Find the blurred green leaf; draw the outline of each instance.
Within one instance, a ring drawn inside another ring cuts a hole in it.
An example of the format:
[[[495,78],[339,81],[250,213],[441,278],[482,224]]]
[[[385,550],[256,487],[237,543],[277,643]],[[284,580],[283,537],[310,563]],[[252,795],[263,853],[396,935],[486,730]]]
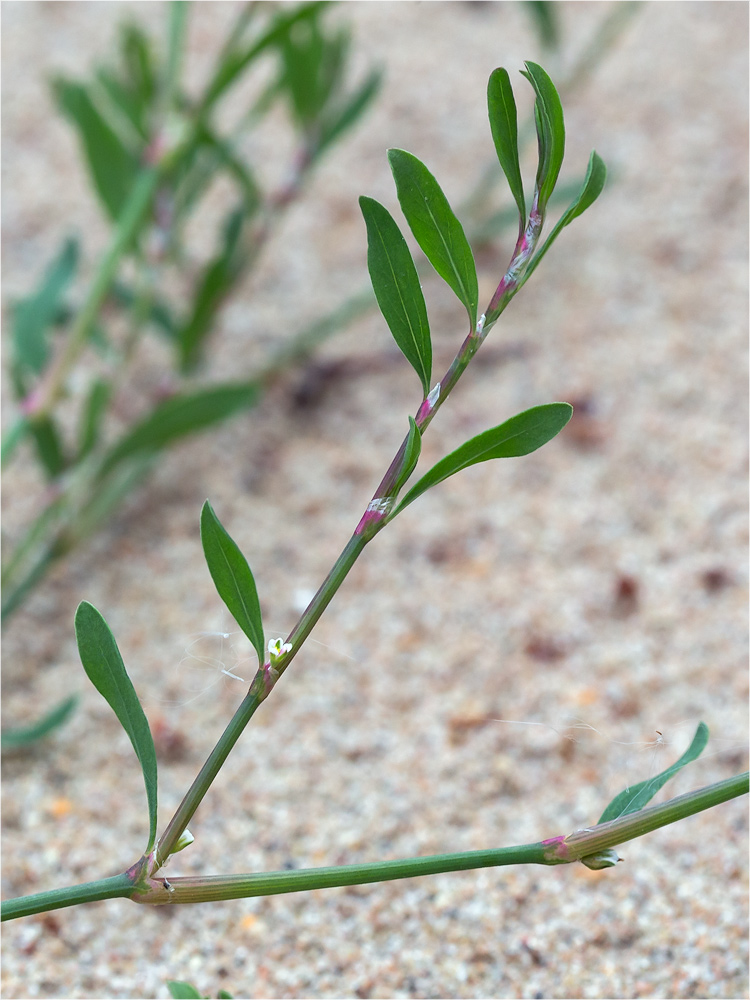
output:
[[[293,115],[300,126],[308,130],[318,120],[327,103],[340,84],[349,44],[349,34],[343,29],[326,37],[318,17],[296,22],[282,37],[280,47],[284,68],[281,87],[287,91]]]
[[[529,13],[542,46],[547,49],[552,50],[559,48],[560,44],[560,29],[559,20],[554,3],[549,0],[525,0],[524,7]]]
[[[515,101],[508,73],[504,68],[496,68],[491,75],[488,84],[488,106],[490,126],[498,158],[516,203],[521,221],[521,230],[526,226],[526,208],[522,177],[519,163],[517,113]]]
[[[120,81],[113,73],[105,69],[99,69],[96,74],[96,83],[100,89],[97,93],[100,103],[106,101],[105,107],[108,113],[106,117],[109,124],[114,126],[111,118],[117,118],[119,128],[113,129],[122,136],[123,130],[130,139],[130,143],[124,142],[125,147],[135,144],[144,144],[148,138],[148,124],[144,109],[136,98]]]
[[[110,384],[101,379],[95,379],[91,386],[83,410],[79,438],[78,461],[85,457],[95,446],[99,440],[102,422],[105,416],[111,393],[111,388]]]
[[[148,136],[146,111],[152,107],[157,95],[157,71],[149,38],[137,24],[129,23],[122,28],[120,44],[125,78],[140,111],[140,122],[144,135]]]
[[[265,659],[265,649],[263,625],[256,585],[248,563],[239,548],[221,524],[208,501],[206,501],[201,512],[201,539],[207,564],[218,593],[242,630],[256,649],[261,668]]]
[[[175,1000],[206,1000],[200,992],[191,984],[185,981],[170,981],[166,982],[171,996]]]
[[[260,396],[259,383],[251,382],[227,383],[173,396],[159,405],[114,445],[104,460],[99,475],[102,479],[119,463],[139,453],[159,451],[179,438],[202,430],[256,404]]]
[[[398,346],[417,372],[425,397],[430,389],[432,352],[427,312],[417,272],[408,247],[396,223],[387,210],[374,199],[360,196],[359,202],[366,223],[368,240],[368,267],[374,291],[381,311]]]
[[[543,245],[530,263],[518,287],[521,288],[536,268],[543,257],[559,235],[563,228],[580,215],[597,199],[605,184],[607,173],[606,166],[596,152],[592,150],[586,175],[581,189],[552,230]]]
[[[341,107],[333,112],[323,121],[317,145],[317,153],[319,154],[353,126],[364,113],[376,95],[381,85],[382,79],[382,73],[378,71],[373,71],[356,91],[345,101]]]
[[[521,72],[531,83],[536,93],[535,116],[539,146],[539,162],[536,183],[538,194],[539,209],[543,213],[555,186],[564,157],[565,133],[563,111],[559,96],[551,80],[542,67],[535,63],[526,60],[527,70]]]
[[[568,422],[573,411],[568,403],[556,402],[531,408],[511,418],[502,424],[476,436],[437,463],[406,495],[394,512],[392,516],[397,514],[424,492],[458,472],[475,464],[493,459],[524,456],[536,450],[556,436]]]
[[[64,451],[61,436],[52,417],[36,418],[30,422],[30,432],[34,440],[40,462],[49,478],[54,479],[62,473],[68,464]]]
[[[156,838],[157,804],[157,765],[155,749],[149,725],[131,681],[128,675],[114,637],[102,615],[88,602],[80,602],[75,617],[75,628],[80,658],[88,677],[113,710],[129,737],[141,765],[147,793],[150,823],[149,840],[145,853],[151,852]]]
[[[311,18],[316,18],[328,4],[327,0],[318,0],[318,2],[306,3],[292,9],[289,13],[283,12],[276,13],[269,28],[245,48],[240,49],[233,47],[223,54],[212,81],[200,106],[200,114],[204,117],[217,100],[228,88],[262,52],[274,45],[281,43],[293,27],[298,23]]]
[[[472,329],[476,326],[477,317],[478,289],[476,269],[472,253],[462,227],[452,210],[441,188],[426,166],[412,154],[400,149],[389,149],[388,156],[402,210],[415,238],[425,255],[439,275],[445,280],[466,307]]]
[[[74,709],[78,701],[78,695],[72,695],[64,700],[38,721],[28,726],[3,730],[1,738],[2,749],[7,750],[25,747],[45,737],[58,728],[66,721]]]
[[[88,88],[75,82],[58,79],[54,84],[53,89],[59,109],[70,118],[77,128],[95,187],[112,220],[117,220],[131,193],[139,170],[138,158],[125,146],[118,134],[104,118],[95,105]]]
[[[637,811],[643,808],[673,775],[683,767],[699,757],[708,742],[709,732],[705,723],[700,722],[690,745],[683,755],[670,767],[652,778],[626,788],[613,799],[599,818],[597,825]]]
[[[32,294],[16,304],[12,314],[13,363],[16,368],[36,374],[41,373],[46,365],[49,352],[48,329],[56,320],[63,305],[63,299],[75,275],[79,257],[79,245],[77,240],[69,238],[65,242],[60,252],[47,269],[40,283]]]
[[[191,315],[178,334],[182,371],[189,371],[198,363],[203,342],[210,332],[217,313],[222,303],[241,271],[240,263],[241,251],[240,238],[245,220],[244,209],[236,209],[228,217],[223,234],[223,245],[217,256],[207,265],[194,297]]]
[[[157,331],[165,335],[168,340],[173,341],[177,339],[177,328],[175,319],[172,313],[170,305],[166,300],[156,296],[153,300],[147,315],[148,320],[154,325]],[[115,281],[110,290],[110,296],[116,305],[129,309],[133,308],[140,302],[140,296],[129,286],[122,281]]]
[[[220,137],[205,125],[200,128],[200,143],[203,148],[211,151],[214,155],[216,169],[224,167],[237,183],[243,195],[245,221],[257,211],[262,201],[262,194],[249,166],[243,160],[233,149],[230,143]],[[212,177],[216,170],[211,170]]]

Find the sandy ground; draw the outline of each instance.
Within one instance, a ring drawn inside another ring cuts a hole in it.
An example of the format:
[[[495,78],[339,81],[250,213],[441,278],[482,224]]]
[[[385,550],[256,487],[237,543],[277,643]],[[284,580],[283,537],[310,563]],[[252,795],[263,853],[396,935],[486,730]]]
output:
[[[168,874],[273,870],[524,843],[589,825],[623,784],[655,774],[682,752],[700,718],[712,729],[709,750],[660,794],[678,794],[746,768],[747,658],[747,4],[678,2],[643,4],[603,64],[566,99],[569,180],[579,176],[594,145],[610,166],[611,181],[599,204],[571,227],[509,311],[424,440],[424,467],[470,436],[535,403],[569,398],[579,411],[560,439],[531,458],[476,467],[422,499],[367,550],[297,661],[250,726],[191,825],[197,842],[174,862]],[[126,738],[79,668],[72,627],[74,606],[85,597],[108,617],[158,739],[162,829],[243,694],[243,686],[215,671],[195,680],[186,652],[198,631],[230,630],[200,554],[198,514],[206,495],[252,562],[270,634],[284,634],[348,537],[403,434],[419,390],[412,370],[394,355],[384,323],[374,313],[325,346],[320,357],[358,362],[303,411],[293,402],[304,373],[292,371],[253,414],[174,451],[98,537],[62,564],[11,622],[4,638],[4,724],[22,725],[72,691],[81,692],[81,709],[54,738],[4,762],[3,896],[11,896],[114,874],[139,857],[146,831],[142,780]],[[115,900],[4,925],[3,997],[167,997],[166,979],[189,979],[211,997],[222,988],[239,997],[747,997],[747,817],[745,801],[735,801],[621,848],[625,861],[613,870],[510,868],[197,907],[150,909]],[[355,198],[365,192],[396,208],[384,150],[405,146],[428,163],[455,204],[464,198],[493,152],[484,106],[487,76],[497,64],[511,69],[525,113],[530,93],[516,70],[531,57],[561,80],[610,4],[558,4],[566,31],[561,59],[544,55],[520,3],[345,3],[332,16],[353,23],[359,71],[376,62],[387,72],[382,97],[364,125],[326,161],[268,249],[263,265],[221,317],[211,376],[236,377],[280,337],[366,283],[365,235]],[[83,234],[87,270],[102,251],[107,231],[85,182],[70,129],[53,113],[45,81],[52,72],[81,73],[111,52],[117,22],[130,15],[163,32],[162,3],[3,3],[3,250],[5,301],[28,288],[71,227]],[[199,2],[192,6],[189,77],[198,82],[236,4]],[[463,337],[461,310],[436,280],[425,282],[439,375]],[[11,538],[29,516],[37,480],[29,460],[10,469],[4,484],[5,525]],[[480,255],[482,298],[488,297],[511,248],[509,237]],[[228,666],[250,655],[231,638],[221,654]]]

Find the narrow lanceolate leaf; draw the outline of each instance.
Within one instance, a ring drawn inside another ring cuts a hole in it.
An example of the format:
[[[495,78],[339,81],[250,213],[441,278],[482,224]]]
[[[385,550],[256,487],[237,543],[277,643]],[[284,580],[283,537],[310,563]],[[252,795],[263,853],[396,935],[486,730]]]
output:
[[[244,409],[254,406],[260,397],[261,389],[257,382],[217,384],[191,393],[173,396],[157,406],[139,423],[115,443],[103,461],[99,474],[100,479],[109,474],[115,466],[134,457],[157,452],[181,437],[204,430]]]
[[[190,983],[185,981],[170,981],[166,982],[171,996],[175,1000],[204,1000],[203,995],[199,990]]]
[[[612,800],[599,819],[597,825],[637,811],[643,808],[673,775],[683,767],[699,757],[708,742],[709,731],[705,723],[700,722],[690,745],[683,755],[670,767],[652,778],[625,789]]]
[[[132,151],[126,148],[118,135],[96,107],[88,89],[84,85],[60,79],[53,85],[59,109],[70,118],[77,127],[94,184],[103,203],[113,219],[117,220],[132,190],[139,168],[138,160]]]
[[[338,109],[330,119],[326,119],[322,124],[320,137],[318,142],[316,155],[336,140],[359,120],[378,92],[382,81],[382,74],[378,71],[373,71],[356,91],[346,99],[342,107]]]
[[[432,362],[432,352],[427,312],[417,272],[408,247],[396,223],[386,209],[374,199],[361,196],[360,205],[367,226],[368,248],[368,268],[379,307],[398,346],[417,372],[425,395],[429,392]]]
[[[127,672],[115,640],[104,618],[90,603],[82,602],[78,607],[75,618],[75,629],[80,658],[89,678],[111,707],[128,735],[141,765],[147,792],[150,824],[149,840],[146,853],[150,852],[155,842],[157,813],[157,763],[154,745],[148,722]]]
[[[518,144],[517,113],[514,97],[508,73],[504,68],[498,68],[491,74],[488,85],[488,106],[490,126],[499,161],[507,179],[510,189],[518,208],[522,230],[526,223],[526,209],[522,178],[519,161]]]
[[[61,251],[46,272],[41,282],[32,295],[18,303],[12,313],[12,328],[14,365],[37,374],[45,368],[49,351],[48,330],[59,314],[66,293],[74,277],[79,255],[79,245],[75,239],[67,239]]]
[[[45,737],[63,724],[71,714],[78,701],[78,695],[71,695],[36,722],[24,727],[3,730],[0,739],[3,750],[7,750],[25,747]]]
[[[551,80],[542,67],[535,63],[526,61],[527,71],[522,73],[531,83],[536,93],[535,116],[539,145],[539,165],[537,175],[538,198],[540,210],[544,211],[548,200],[555,186],[564,157],[565,135],[563,112],[559,96]]]
[[[585,211],[597,199],[604,187],[607,173],[605,164],[595,151],[592,151],[589,162],[586,175],[581,189],[554,227],[539,251],[530,263],[520,284],[519,289],[526,282],[548,250],[557,238],[562,230]]]
[[[478,286],[474,258],[463,229],[435,178],[420,160],[404,150],[392,149],[387,153],[396,185],[400,205],[414,236],[425,255],[437,272],[449,285],[466,308],[473,330],[477,320]]]
[[[396,510],[394,516],[424,492],[458,472],[472,465],[492,459],[523,456],[536,450],[556,436],[568,422],[573,412],[571,405],[562,401],[533,407],[511,418],[502,424],[473,438],[440,461],[408,492]]]
[[[405,483],[407,482],[417,464],[421,450],[421,433],[413,417],[409,416],[410,427],[405,450],[402,466],[394,487],[394,493],[397,494]]]
[[[201,512],[201,538],[207,564],[218,593],[242,630],[255,648],[262,667],[265,657],[264,636],[260,606],[255,582],[248,563],[239,548],[221,524],[208,501],[206,501]]]

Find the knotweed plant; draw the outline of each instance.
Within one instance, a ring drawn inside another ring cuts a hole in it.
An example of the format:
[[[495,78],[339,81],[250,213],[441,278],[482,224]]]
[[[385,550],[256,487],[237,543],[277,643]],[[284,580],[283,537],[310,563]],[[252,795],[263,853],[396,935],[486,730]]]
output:
[[[554,84],[541,66],[528,61],[523,74],[534,90],[538,164],[531,200],[527,202],[519,161],[516,105],[508,73],[502,67],[491,74],[488,87],[489,120],[496,152],[518,212],[518,236],[509,262],[486,308],[480,314],[475,260],[463,229],[431,171],[411,153],[393,148],[388,155],[401,209],[414,238],[439,276],[449,285],[466,310],[467,333],[446,373],[437,381],[433,378],[431,338],[424,298],[413,259],[396,221],[385,207],[367,196],[359,200],[367,231],[368,267],[377,302],[395,341],[417,375],[421,390],[400,447],[354,527],[352,537],[287,638],[266,636],[255,581],[247,561],[207,500],[201,514],[201,537],[206,561],[218,594],[258,654],[258,668],[244,698],[162,835],[157,838],[157,767],[154,745],[147,721],[107,623],[91,603],[80,603],[74,620],[83,668],[125,728],[141,765],[147,791],[149,830],[144,853],[126,872],[100,880],[10,900],[3,904],[3,920],[86,902],[120,896],[144,904],[194,903],[372,882],[467,869],[514,864],[558,865],[578,861],[595,870],[617,864],[617,845],[748,791],[747,772],[651,807],[649,801],[671,776],[701,753],[708,740],[707,727],[701,722],[686,753],[660,774],[629,786],[614,799],[590,827],[525,845],[335,867],[263,873],[165,878],[162,869],[169,858],[193,842],[187,826],[246,725],[279,683],[359,556],[375,536],[423,494],[467,467],[487,460],[525,456],[553,439],[571,418],[572,408],[567,402],[540,403],[468,440],[415,479],[423,435],[512,298],[521,290],[565,227],[591,206],[604,188],[606,167],[593,151],[581,189],[543,240],[548,207],[563,162],[565,135],[562,106]]]

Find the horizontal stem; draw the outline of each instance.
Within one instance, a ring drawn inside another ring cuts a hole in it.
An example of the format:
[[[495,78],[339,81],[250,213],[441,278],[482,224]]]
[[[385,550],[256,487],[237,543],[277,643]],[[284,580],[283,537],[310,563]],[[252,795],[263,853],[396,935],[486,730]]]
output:
[[[116,876],[69,887],[49,891],[9,900],[2,903],[2,917],[3,921],[84,903],[114,898],[126,898],[132,895],[134,887],[133,880],[124,873]]]
[[[518,864],[558,864],[562,862],[548,859],[543,843],[503,848],[342,866],[222,876],[160,878],[150,880],[151,890],[133,895],[134,901],[151,904],[178,903],[196,903],[362,884],[457,871]]]
[[[196,903],[369,883],[457,871],[520,864],[558,865],[577,861],[748,792],[748,772],[589,829],[537,843],[486,850],[352,865],[278,872],[149,880],[150,889],[132,895],[135,902],[152,904]]]
[[[201,877],[147,878],[145,891],[135,885],[141,869],[136,864],[129,874],[7,901],[2,904],[2,919],[6,920],[76,904],[111,898],[130,898],[141,904],[198,903],[369,883],[482,868],[521,864],[557,865],[577,861],[748,792],[750,788],[750,775],[746,772],[725,780],[597,826],[537,843],[487,850],[302,870]]]

